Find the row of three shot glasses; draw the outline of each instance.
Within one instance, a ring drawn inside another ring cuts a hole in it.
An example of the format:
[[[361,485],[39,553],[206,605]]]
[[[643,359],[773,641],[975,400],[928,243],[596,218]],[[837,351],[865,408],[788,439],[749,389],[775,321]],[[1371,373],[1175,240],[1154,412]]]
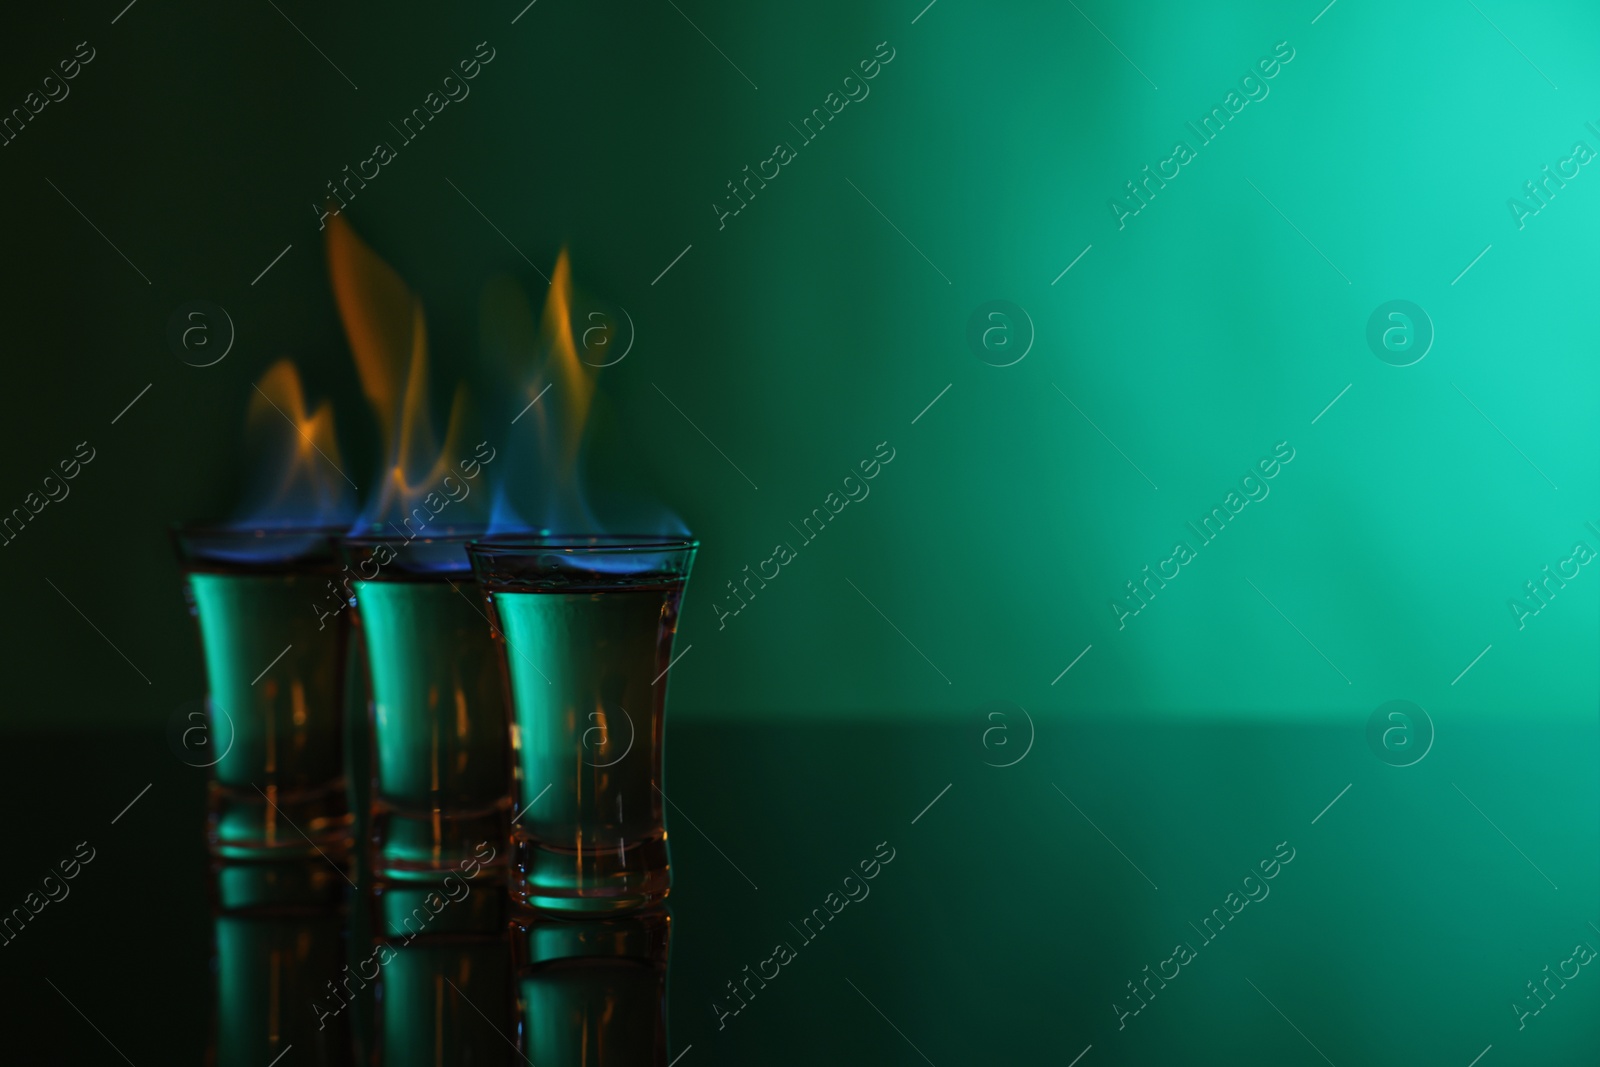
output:
[[[321,854],[336,863],[357,841],[356,866],[393,905],[408,911],[409,895],[433,896],[441,878],[460,871],[506,883],[511,904],[544,913],[597,917],[649,908],[666,899],[670,883],[662,793],[663,723],[679,606],[699,542],[652,536],[485,536],[479,531],[412,536],[345,536],[332,530],[182,528],[174,533],[190,606],[199,626],[208,684],[204,730],[185,729],[182,747],[210,766],[208,842],[219,862],[252,862]]]

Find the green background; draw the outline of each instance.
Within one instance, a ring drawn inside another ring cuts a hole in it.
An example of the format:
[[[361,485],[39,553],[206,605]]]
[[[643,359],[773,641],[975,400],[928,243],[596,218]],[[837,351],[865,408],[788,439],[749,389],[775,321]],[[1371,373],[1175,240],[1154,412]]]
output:
[[[1587,567],[1521,629],[1507,602],[1580,541],[1600,550],[1593,289],[1600,183],[1587,166],[1520,230],[1506,202],[1581,140],[1600,150],[1600,12],[1580,4],[1145,4],[617,4],[505,3],[443,15],[427,5],[133,5],[112,0],[62,13],[11,12],[0,50],[8,108],[85,38],[98,56],[0,157],[8,262],[5,509],[85,439],[98,457],[0,556],[9,594],[6,727],[158,730],[202,685],[200,656],[164,531],[171,521],[225,514],[239,489],[241,424],[252,381],[278,356],[297,358],[314,394],[332,397],[357,483],[378,457],[331,296],[313,203],[481,40],[497,58],[350,207],[350,221],[425,299],[439,379],[473,375],[478,292],[504,271],[535,293],[564,243],[581,287],[629,309],[638,341],[599,381],[616,414],[603,443],[704,541],[682,619],[671,715],[687,724],[797,717],[842,743],[707,761],[688,810],[721,843],[716,812],[750,803],[743,776],[806,752],[815,765],[777,775],[823,793],[848,762],[857,800],[909,818],[963,764],[990,792],[923,854],[910,895],[960,891],[893,938],[903,990],[886,1015],[948,1024],[972,986],[1028,982],[1027,1028],[1049,1028],[1051,1012],[1091,1013],[1163,945],[1129,933],[1079,977],[1067,944],[961,976],[963,953],[936,925],[962,910],[964,935],[1025,944],[1059,906],[1089,929],[1114,912],[1081,883],[1115,871],[1120,895],[1147,888],[1048,787],[1053,780],[1133,859],[1163,850],[1189,888],[1157,936],[1226,890],[1235,869],[1344,815],[1360,825],[1293,924],[1299,1005],[1273,1000],[1320,1044],[1342,1032],[1349,1060],[1467,1062],[1488,1042],[1528,1057],[1595,1051],[1596,990],[1576,989],[1520,1035],[1502,1004],[1600,916],[1595,651],[1600,579]],[[1296,50],[1269,88],[1121,231],[1106,204],[1284,40]],[[1297,451],[1270,488],[1122,630],[1108,605],[1283,440]],[[713,602],[885,440],[897,458],[749,607],[719,630]],[[723,230],[710,206],[884,40],[895,60]],[[1372,710],[1400,698],[1427,709],[1438,739],[1415,768],[1386,767],[1363,738]],[[982,765],[993,700],[1028,708],[1041,744],[1015,771],[1040,779],[1013,798]],[[227,360],[189,368],[166,343],[168,317],[197,298],[226,307],[239,335]],[[1424,307],[1436,333],[1426,359],[1403,369],[1379,360],[1364,338],[1373,309],[1396,298]],[[974,309],[995,299],[1024,307],[1037,337],[1021,363],[991,367],[966,340]],[[1348,1002],[1386,990],[1430,1039],[1410,1051]],[[894,726],[933,716],[947,724],[949,745],[903,745]],[[1314,829],[1305,822],[1348,781],[1353,791]],[[683,891],[696,847],[673,835]],[[1117,1038],[1072,1032],[1054,1054]],[[773,806],[808,804],[804,791],[761,795]],[[1072,997],[1036,978],[1071,971]],[[1335,888],[1359,868],[1363,896]],[[1395,916],[1431,915],[1422,934]]]
[[[993,697],[1067,708],[1337,715],[1403,696],[1433,708],[1593,710],[1595,585],[1585,573],[1521,632],[1505,602],[1582,538],[1597,546],[1594,349],[1587,296],[1598,198],[1577,178],[1519,233],[1505,201],[1588,134],[1585,95],[1596,14],[1555,8],[1519,41],[1563,87],[1554,90],[1469,4],[1384,13],[1347,1],[1321,16],[1271,7],[1086,11],[1162,88],[1154,89],[1072,7],[937,5],[922,17],[887,6],[686,12],[762,87],[754,90],[673,8],[536,4],[512,27],[514,11],[440,17],[421,7],[303,13],[299,24],[362,88],[354,91],[270,5],[229,14],[136,4],[114,27],[87,12],[40,21],[3,45],[19,103],[33,74],[87,38],[99,55],[0,157],[13,212],[8,505],[85,439],[97,461],[4,552],[18,592],[11,654],[35,664],[84,637],[83,622],[39,577],[48,575],[153,681],[146,688],[108,648],[85,646],[68,677],[25,671],[8,714],[16,722],[160,720],[198,685],[198,660],[164,539],[167,522],[226,513],[238,490],[242,415],[253,380],[280,355],[298,359],[314,395],[332,396],[357,484],[377,452],[331,298],[313,204],[329,181],[486,39],[498,57],[351,205],[349,218],[426,300],[439,380],[471,373],[478,293],[491,275],[509,270],[537,295],[543,282],[450,185],[453,181],[545,273],[566,241],[582,286],[628,309],[638,328],[634,352],[600,378],[639,476],[706,542],[681,632],[695,650],[674,677],[680,712],[968,710]],[[1281,440],[1298,450],[1264,500],[1120,633],[1108,603]],[[762,558],[881,440],[897,449],[897,462],[746,612],[718,631],[713,594]],[[1296,59],[1122,232],[1106,203],[1284,39]],[[897,57],[757,199],[719,231],[711,203],[885,39]],[[166,345],[168,316],[196,298],[224,306],[238,327],[235,350],[215,368],[186,367]],[[1425,307],[1438,335],[1425,360],[1405,369],[1381,363],[1363,342],[1368,314],[1396,297]],[[968,316],[993,298],[1021,304],[1038,328],[1032,352],[1015,367],[989,367],[965,343]],[[1348,685],[1244,581],[1248,576],[1352,681]],[[951,680],[947,685],[844,580],[851,579]],[[53,181],[152,280],[149,286],[45,181]],[[761,489],[753,489],[657,391],[659,386]],[[1247,182],[1254,182],[1351,279],[1344,280]],[[849,184],[853,183],[938,266],[932,268]],[[1489,643],[1496,647],[1453,689],[1449,682]],[[1049,682],[1089,643],[1070,684]],[[109,421],[149,382],[155,387],[113,427]],[[110,681],[124,700],[80,699]],[[1161,487],[1154,490],[1085,416]]]

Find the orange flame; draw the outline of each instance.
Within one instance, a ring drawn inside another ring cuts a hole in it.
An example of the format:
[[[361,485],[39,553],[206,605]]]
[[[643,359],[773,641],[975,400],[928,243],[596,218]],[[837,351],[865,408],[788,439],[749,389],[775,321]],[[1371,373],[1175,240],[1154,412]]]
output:
[[[542,439],[559,448],[557,470],[565,480],[575,480],[579,447],[586,427],[595,391],[595,379],[592,369],[579,359],[573,335],[572,322],[573,299],[570,260],[567,250],[563,247],[553,271],[541,322],[541,332],[546,352],[543,377],[553,384],[556,403],[537,412]],[[560,410],[560,418],[556,419],[549,413]]]
[[[580,359],[574,332],[574,293],[570,255],[563,247],[555,265],[536,334],[526,295],[514,281],[502,278],[492,282],[483,297],[481,324],[484,345],[499,374],[521,386],[512,416],[514,423],[492,527],[499,530],[531,525],[558,528],[565,532],[591,532],[598,528],[584,498],[580,470],[581,450],[596,396],[595,366]]]
[[[331,404],[324,402],[309,411],[296,365],[284,358],[271,366],[257,383],[247,411],[246,432],[251,446],[258,454],[256,469],[262,473],[244,509],[248,518],[258,521],[334,522],[347,518],[349,488],[341,467]]]
[[[430,412],[428,354],[425,318],[421,302],[398,275],[360,239],[340,215],[328,224],[327,252],[336,300],[364,392],[388,444],[381,484],[371,498],[364,518],[378,524],[406,515],[428,492],[437,491],[444,477],[452,472],[452,457],[458,453],[466,411],[466,390],[458,385],[442,443],[435,433]]]

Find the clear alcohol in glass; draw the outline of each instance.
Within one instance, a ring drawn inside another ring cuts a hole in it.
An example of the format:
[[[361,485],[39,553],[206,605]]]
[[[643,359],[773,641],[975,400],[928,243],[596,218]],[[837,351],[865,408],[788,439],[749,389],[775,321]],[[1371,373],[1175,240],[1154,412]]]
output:
[[[199,626],[208,685],[207,722],[210,744],[219,755],[210,767],[208,841],[213,854],[226,859],[279,858],[345,851],[350,824],[343,759],[343,661],[347,631],[342,616],[317,615],[335,571],[332,531],[297,529],[244,530],[187,528],[175,533],[190,609]]]
[[[512,824],[511,897],[520,904],[550,912],[600,914],[648,907],[666,898],[671,884],[661,788],[666,692],[680,603],[698,542],[624,537],[479,540],[470,546],[474,570],[489,603],[512,710],[516,816]]]
[[[341,542],[371,683],[371,868],[378,883],[429,886],[472,859],[488,868],[478,878],[504,877],[511,796],[511,762],[507,704],[484,605],[472,582],[462,536],[413,539],[348,538]]]

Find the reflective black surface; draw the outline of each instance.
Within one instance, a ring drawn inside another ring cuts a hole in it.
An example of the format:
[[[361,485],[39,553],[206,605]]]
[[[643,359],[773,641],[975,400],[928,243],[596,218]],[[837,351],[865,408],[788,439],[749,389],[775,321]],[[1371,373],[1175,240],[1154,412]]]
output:
[[[374,1029],[387,1027],[386,1063],[514,1063],[517,1001],[566,1004],[536,1064],[630,1062],[809,1064],[1111,1063],[1468,1064],[1488,1046],[1496,1062],[1577,1062],[1600,1045],[1600,985],[1571,946],[1599,942],[1596,890],[1594,724],[1530,719],[1524,731],[1460,721],[1427,760],[1399,769],[1372,754],[1360,723],[1318,726],[1165,719],[1040,719],[1024,756],[1027,723],[1013,722],[1009,750],[976,713],[970,721],[669,722],[666,789],[674,875],[665,1052],[658,1057],[648,1009],[658,982],[650,965],[606,963],[562,986],[579,953],[530,982],[499,943],[423,939],[394,974],[387,1015],[348,1017],[349,1048],[319,1048],[313,1039],[326,986],[286,980],[283,960],[329,957],[328,939],[352,928],[341,874],[328,867],[303,914],[256,922],[224,918],[242,952],[223,960],[203,835],[203,772],[182,765],[159,735],[33,735],[0,748],[7,803],[7,854],[0,883],[7,909],[56,893],[0,947],[7,1062],[203,1063],[214,1041],[220,1063],[281,1063],[374,1062]],[[237,994],[258,1019],[272,996],[293,1027],[218,1029],[219,1006]],[[643,1019],[607,1046],[617,1058],[595,1059],[603,1004],[623,1005]],[[1481,768],[1536,753],[1547,771],[1536,783],[1486,780]],[[1539,1013],[1515,1013],[1539,982]]]

